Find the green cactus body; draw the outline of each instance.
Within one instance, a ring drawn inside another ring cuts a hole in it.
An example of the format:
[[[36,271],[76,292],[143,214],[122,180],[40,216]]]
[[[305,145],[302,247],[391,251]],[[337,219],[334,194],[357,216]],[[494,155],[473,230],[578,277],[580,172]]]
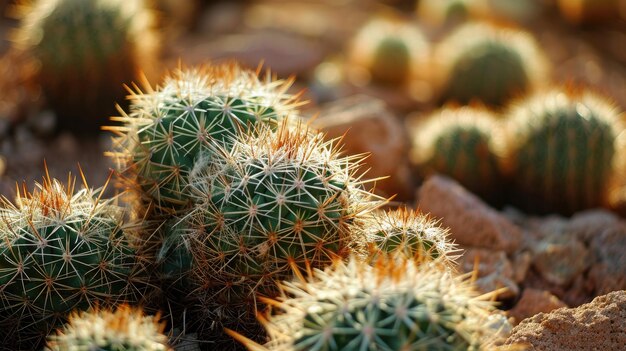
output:
[[[198,158],[210,158],[211,143],[224,144],[239,132],[251,132],[250,127],[259,122],[274,126],[293,109],[294,98],[283,93],[291,83],[279,81],[260,81],[255,72],[246,70],[235,65],[205,66],[199,69],[177,71],[165,80],[164,86],[146,95],[139,91],[131,97],[130,113],[116,119],[122,121],[124,126],[120,128],[110,127],[119,133],[116,152],[111,154],[118,160],[118,166],[127,182],[127,186],[135,189],[141,208],[151,203],[162,211],[178,210],[189,205],[190,198],[186,193],[189,174]]]
[[[512,119],[510,127],[511,141],[508,152],[507,167],[514,182],[517,192],[514,199],[526,211],[542,213],[559,212],[567,215],[580,210],[605,204],[616,171],[618,142],[618,136],[622,129],[617,109],[604,99],[591,93],[560,90],[554,90],[533,96],[522,102],[510,112]]]
[[[471,1],[465,0],[421,0],[418,5],[418,15],[420,19],[433,25],[439,27],[450,27],[465,22],[471,15],[472,10]]]
[[[466,188],[487,200],[493,200],[499,193],[502,177],[499,169],[500,129],[493,114],[485,109],[470,107],[446,108],[434,113],[415,127],[412,136],[411,159],[424,177],[434,173],[444,174],[452,177],[461,183]]]
[[[58,122],[61,127],[79,131],[98,131],[108,115],[113,113],[116,100],[122,100],[125,94],[123,85],[133,79],[140,66],[145,71],[150,69],[150,62],[156,60],[156,34],[151,29],[152,15],[142,0],[42,0],[33,2],[22,10],[22,24],[17,36],[18,43],[22,45],[40,62],[39,79],[48,102],[55,110],[59,118]]]
[[[454,262],[456,249],[454,244],[449,241],[447,230],[438,226],[436,222],[417,211],[411,211],[403,208],[395,210],[373,212],[366,222],[359,229],[363,231],[359,235],[364,237],[372,245],[371,254],[375,258],[381,255],[400,255],[418,262],[428,263],[433,262],[440,263],[445,266],[453,266]]]
[[[444,40],[435,53],[435,60],[440,66],[440,80],[441,98],[445,101],[455,101],[464,104],[474,100],[495,106],[502,106],[512,97],[530,91],[546,79],[547,62],[533,38],[528,34],[511,30],[489,26],[484,24],[466,24]]]
[[[348,263],[340,263],[325,271],[316,270],[313,278],[306,282],[301,281],[285,282],[282,286],[286,294],[275,304],[280,312],[273,315],[264,323],[270,336],[270,341],[265,347],[271,351],[364,350],[483,350],[504,337],[510,327],[505,319],[494,312],[491,303],[480,298],[468,281],[461,277],[456,277],[445,271],[426,266],[420,266],[412,260],[380,260],[372,267],[353,257]],[[493,320],[499,317],[501,324],[496,327]]]
[[[145,316],[141,310],[132,308],[126,305],[122,305],[115,311],[99,309],[71,313],[67,324],[55,334],[49,336],[45,351],[63,351],[67,350],[86,351],[168,351],[172,350],[168,345],[168,338],[163,333],[164,325],[158,321],[158,317],[150,316]]]
[[[364,26],[355,37],[351,45],[349,58],[350,62],[350,68],[357,71],[361,70],[367,72],[372,82],[376,84],[390,86],[404,86],[419,75],[421,69],[425,64],[429,48],[426,40],[418,28],[406,22],[380,18],[373,20]]]
[[[130,237],[126,235],[122,209],[107,201],[96,201],[97,192],[85,188],[72,196],[72,186],[66,189],[57,181],[48,179],[31,194],[26,192],[18,198],[15,206],[3,199],[4,207],[0,209],[0,232],[2,236],[0,243],[0,299],[1,303],[0,315],[5,333],[9,329],[9,334],[3,342],[18,348],[33,348],[73,310],[83,310],[97,304],[104,306],[119,301],[132,301],[140,299],[138,289],[143,283],[143,270],[136,260]]]

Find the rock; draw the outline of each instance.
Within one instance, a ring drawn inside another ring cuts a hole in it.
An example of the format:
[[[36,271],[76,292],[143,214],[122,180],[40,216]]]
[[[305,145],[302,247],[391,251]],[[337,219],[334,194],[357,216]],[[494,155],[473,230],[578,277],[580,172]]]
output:
[[[477,277],[475,284],[479,291],[483,293],[488,293],[501,288],[507,288],[502,293],[498,294],[497,299],[502,300],[514,298],[519,294],[519,288],[513,279],[514,271],[511,264],[506,255],[503,251],[493,251],[485,249],[474,249],[470,248],[465,251],[459,262],[459,266],[463,272],[472,272],[476,269]]]
[[[575,238],[568,235],[552,235],[540,241],[534,249],[534,266],[544,279],[551,283],[563,286],[569,284],[577,276],[583,273],[591,264],[587,250],[584,244]]]
[[[530,267],[532,263],[532,255],[526,251],[518,253],[513,257],[512,267],[513,265],[513,280],[517,283],[523,282]]]
[[[624,350],[626,343],[626,297],[626,291],[619,291],[595,298],[592,302],[576,308],[561,308],[548,313],[540,313],[523,321],[513,329],[511,336],[506,341],[505,345],[526,344],[529,349],[540,351],[579,350]]]
[[[599,235],[608,228],[612,227],[619,222],[619,218],[614,214],[606,210],[597,209],[595,210],[589,210],[578,213],[572,217],[570,221],[568,222],[566,231],[571,235],[577,237],[578,239],[588,243],[595,237]]]
[[[513,309],[509,310],[508,314],[518,322],[542,312],[549,312],[555,309],[563,307],[567,307],[567,305],[561,301],[555,296],[548,291],[529,288],[527,288],[522,291],[522,296]]]
[[[462,246],[467,247],[483,248],[495,250],[501,250],[507,253],[511,253],[517,250],[522,240],[522,231],[505,217],[486,205],[477,197],[466,190],[450,178],[437,175],[429,178],[420,188],[418,194],[418,206],[424,213],[428,213],[442,220],[442,226],[450,228],[450,238]]]
[[[408,137],[400,122],[386,107],[385,102],[362,95],[358,95],[342,99],[338,101],[324,106],[319,113],[319,117],[313,120],[313,126],[320,129],[327,134],[328,138],[334,138],[343,136],[344,153],[353,155],[365,153],[371,153],[366,160],[364,169],[369,168],[366,178],[389,177],[388,179],[377,181],[376,188],[387,196],[397,194],[396,199],[403,200],[408,200],[413,196],[414,186],[408,162]]]
[[[588,275],[590,281],[594,283],[596,295],[601,295],[613,291],[626,289],[626,224],[622,223],[618,225],[613,225],[594,237],[591,241],[590,249],[593,257],[594,264],[590,270]]]

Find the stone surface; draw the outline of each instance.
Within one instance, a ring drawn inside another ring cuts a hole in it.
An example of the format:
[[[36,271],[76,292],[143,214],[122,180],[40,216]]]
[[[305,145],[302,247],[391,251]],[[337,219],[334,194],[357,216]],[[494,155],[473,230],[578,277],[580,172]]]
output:
[[[497,299],[500,300],[515,298],[519,293],[519,288],[514,281],[514,271],[511,264],[506,255],[503,251],[495,251],[484,249],[470,249],[466,250],[459,260],[459,266],[463,272],[475,272],[477,277],[475,281],[476,286],[481,293],[489,293],[501,288],[507,289],[498,294]]]
[[[466,190],[453,180],[443,176],[432,176],[422,185],[418,193],[418,207],[425,213],[429,213],[433,216],[441,219],[443,227],[450,227],[450,238],[463,247],[488,248],[486,249],[500,250],[511,253],[517,250],[522,240],[522,231],[505,217],[489,207],[477,197]]]
[[[619,218],[614,214],[606,210],[597,209],[595,210],[590,210],[581,212],[574,215],[568,223],[566,231],[579,239],[587,243],[591,241],[595,237],[601,234],[606,229],[614,226],[619,223]]]
[[[313,126],[320,129],[327,134],[328,139],[344,136],[342,141],[345,145],[343,149],[345,154],[351,155],[371,153],[365,162],[365,169],[369,168],[365,178],[390,177],[377,182],[376,188],[387,196],[397,194],[396,199],[403,200],[411,199],[414,187],[408,161],[408,137],[405,132],[400,121],[387,109],[385,103],[364,95],[358,95],[339,100],[323,107],[317,118],[313,119]]]
[[[621,223],[606,229],[591,240],[590,248],[593,258],[594,264],[588,273],[589,279],[594,285],[596,294],[601,295],[613,291],[626,289],[626,223]]]
[[[555,296],[548,291],[529,288],[523,290],[521,298],[517,303],[514,308],[508,311],[509,316],[513,317],[517,323],[525,319],[533,316],[541,312],[549,312],[555,309],[563,307],[567,307],[567,305],[561,301]]]
[[[526,344],[528,350],[544,351],[577,350],[625,350],[626,344],[626,291],[619,291],[595,298],[592,302],[575,308],[561,308],[548,313],[540,313],[523,321],[513,329],[511,336],[506,341],[506,345]]]
[[[577,276],[583,273],[591,264],[587,249],[583,243],[571,236],[570,235],[552,235],[540,241],[534,248],[534,266],[544,279],[551,283],[559,285],[567,285]]]

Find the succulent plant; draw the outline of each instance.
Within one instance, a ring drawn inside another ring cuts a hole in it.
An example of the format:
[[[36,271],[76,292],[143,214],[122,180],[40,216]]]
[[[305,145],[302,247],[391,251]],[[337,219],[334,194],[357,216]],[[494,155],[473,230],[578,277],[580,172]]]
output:
[[[100,350],[105,351],[168,351],[173,349],[168,346],[168,337],[163,334],[164,326],[159,320],[159,316],[145,316],[142,310],[125,305],[121,305],[115,311],[98,308],[88,311],[73,312],[69,317],[69,322],[55,334],[49,335],[46,350],[53,351],[75,350],[80,351]]]
[[[64,321],[68,313],[73,310],[84,310],[95,305],[105,306],[127,301],[132,302],[140,300],[146,283],[142,263],[135,257],[134,240],[130,234],[133,224],[124,222],[124,211],[113,203],[113,199],[103,200],[101,190],[83,189],[73,194],[75,179],[69,178],[67,186],[56,180],[47,177],[31,193],[25,190],[19,194],[14,205],[3,197],[0,212],[0,287],[0,328],[5,335],[1,342],[17,349],[34,349],[50,331]]]
[[[470,23],[460,27],[441,42],[435,50],[434,58],[436,75],[435,79],[443,101],[455,101],[464,104],[474,100],[493,106],[502,106],[512,97],[532,90],[547,80],[547,60],[532,36],[524,32],[477,23]]]
[[[433,173],[440,173],[453,177],[469,190],[488,200],[492,200],[500,192],[499,188],[502,182],[502,177],[499,167],[500,149],[499,128],[495,114],[483,108],[465,106],[463,107],[447,107],[433,113],[423,121],[415,126],[412,137],[411,161],[416,165],[423,176],[427,176]]]
[[[383,18],[378,18],[371,21],[361,28],[351,44],[349,56],[350,69],[358,76],[363,72],[367,72],[366,74],[373,83],[384,85],[389,85],[401,87],[407,84],[419,74],[419,70],[425,63],[426,58],[429,54],[429,46],[419,28],[407,22]]]
[[[157,57],[157,34],[152,29],[152,13],[146,7],[143,0],[41,0],[22,2],[20,13],[21,25],[16,36],[17,44],[28,51],[40,64],[38,80],[49,103],[57,113],[59,126],[70,130],[97,132],[108,116],[114,112],[114,102],[122,100],[125,94],[123,84],[133,80],[140,68],[149,71]]]
[[[613,20],[619,18],[620,8],[620,0],[558,0],[557,4],[562,16],[569,22],[575,24],[604,23],[608,20]]]
[[[271,302],[279,312],[262,321],[269,333],[270,341],[264,348],[272,351],[319,350],[386,350],[390,351],[411,350],[486,350],[497,341],[503,340],[511,327],[503,316],[495,312],[492,303],[486,300],[491,294],[479,296],[465,276],[455,276],[446,271],[419,265],[411,260],[379,260],[373,267],[353,257],[348,263],[338,263],[327,271],[315,270],[314,277],[306,281],[283,282],[282,288],[285,293],[278,301]],[[259,350],[263,348],[231,332],[252,350]]]
[[[224,144],[240,132],[252,132],[251,125],[261,122],[275,127],[283,117],[293,112],[298,98],[285,93],[292,81],[273,80],[268,72],[266,80],[259,79],[257,72],[244,69],[234,63],[187,69],[178,69],[165,78],[163,85],[155,90],[148,86],[146,94],[137,88],[131,97],[130,113],[114,119],[123,123],[123,127],[109,127],[118,134],[115,144],[115,151],[110,154],[115,158],[127,187],[133,190],[138,200],[138,208],[153,205],[162,212],[176,211],[189,205],[190,199],[187,193],[189,172],[194,168],[194,163],[200,158],[210,158],[211,143]]]
[[[423,263],[437,262],[445,266],[453,266],[455,262],[456,245],[451,242],[448,237],[448,230],[440,227],[436,221],[421,213],[417,210],[409,210],[405,208],[385,211],[380,210],[372,212],[363,225],[355,229],[361,233],[357,234],[366,239],[371,245],[371,254],[374,259],[382,255],[399,255]]]
[[[510,119],[507,156],[504,165],[514,183],[514,187],[517,191],[514,198],[517,205],[530,212],[541,213],[559,212],[565,214],[570,214],[576,211],[602,205],[606,202],[615,177],[618,163],[618,151],[622,144],[618,136],[624,132],[618,109],[606,98],[586,90],[566,88],[547,91],[531,96],[514,106],[509,113]]]
[[[473,10],[473,2],[466,0],[422,0],[418,2],[417,12],[420,19],[437,27],[450,27],[465,22],[470,17]]]

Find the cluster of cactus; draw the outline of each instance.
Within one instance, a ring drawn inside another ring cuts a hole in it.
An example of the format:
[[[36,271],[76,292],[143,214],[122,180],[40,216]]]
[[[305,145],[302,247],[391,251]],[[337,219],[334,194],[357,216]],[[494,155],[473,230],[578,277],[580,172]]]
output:
[[[439,76],[436,80],[442,101],[455,101],[461,103],[468,103],[474,100],[493,106],[502,106],[513,97],[529,91],[541,85],[547,76],[547,61],[532,36],[524,32],[506,28],[500,28],[483,23],[469,23],[457,29],[435,48],[434,60]]]
[[[503,316],[493,312],[493,303],[488,300],[490,294],[479,296],[465,276],[454,275],[447,271],[416,264],[413,260],[391,259],[381,259],[371,266],[353,257],[346,263],[340,262],[325,271],[316,270],[313,279],[287,282],[281,286],[285,294],[277,301],[271,302],[283,313],[277,313],[263,320],[271,339],[264,347],[234,333],[230,333],[246,344],[250,350],[264,349],[274,351],[319,350],[486,350],[508,333],[510,326]]]
[[[112,200],[101,200],[101,191],[94,191],[86,187],[73,195],[75,179],[70,178],[66,187],[58,180],[47,178],[32,192],[25,191],[17,196],[15,205],[4,198],[0,210],[0,314],[1,342],[16,349],[34,349],[51,330],[64,322],[67,312],[74,310],[84,310],[95,305],[105,306],[123,302],[136,302],[142,299],[146,282],[144,278],[144,266],[136,256],[135,241],[131,234],[133,223],[124,223],[124,210],[114,204]]]
[[[411,160],[418,168],[423,176],[427,176],[433,173],[445,174],[454,178],[469,190],[486,199],[492,200],[497,194],[502,177],[499,166],[499,152],[498,139],[499,129],[496,116],[487,109],[476,107],[466,106],[462,107],[447,107],[433,113],[415,128],[412,136],[413,144],[411,152]]]
[[[20,15],[22,24],[16,35],[16,43],[41,63],[37,78],[49,103],[57,112],[59,126],[66,129],[81,131],[98,131],[109,115],[114,112],[114,102],[122,100],[125,93],[122,85],[136,78],[139,68],[147,72],[153,65],[149,62],[157,57],[156,33],[151,30],[153,16],[142,0],[41,0],[21,3]]]
[[[145,316],[143,310],[125,305],[121,305],[115,311],[98,307],[89,311],[75,311],[70,314],[68,323],[55,334],[49,335],[45,350],[51,351],[82,350],[133,351],[167,351],[174,350],[168,346],[168,337],[163,333],[165,325],[159,321],[159,316]]]

